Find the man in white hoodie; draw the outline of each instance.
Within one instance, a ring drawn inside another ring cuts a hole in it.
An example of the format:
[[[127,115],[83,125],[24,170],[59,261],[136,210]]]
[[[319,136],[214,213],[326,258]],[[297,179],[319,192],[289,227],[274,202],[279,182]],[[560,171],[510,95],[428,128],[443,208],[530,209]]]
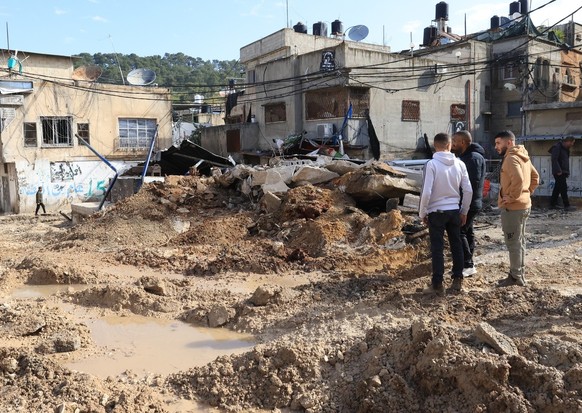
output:
[[[434,138],[434,144],[435,152],[432,159],[425,165],[422,194],[420,199],[419,216],[428,227],[431,245],[432,273],[431,285],[425,289],[422,293],[443,295],[445,291],[443,286],[444,272],[444,233],[446,232],[450,246],[453,263],[452,272],[453,279],[452,290],[459,293],[462,289],[464,260],[460,229],[465,224],[472,197],[473,192],[465,164],[451,153],[451,137],[445,133],[439,133]]]

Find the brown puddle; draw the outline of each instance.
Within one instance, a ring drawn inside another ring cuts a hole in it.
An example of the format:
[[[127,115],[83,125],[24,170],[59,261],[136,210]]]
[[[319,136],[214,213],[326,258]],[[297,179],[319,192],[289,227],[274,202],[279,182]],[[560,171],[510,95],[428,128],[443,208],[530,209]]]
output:
[[[144,375],[152,373],[165,375],[205,364],[222,355],[243,353],[254,346],[253,337],[226,330],[195,327],[179,321],[160,320],[134,315],[127,317],[111,316],[84,321],[91,331],[95,345],[104,350],[105,354],[89,356],[85,359],[65,364],[68,368],[101,377],[114,376],[129,370],[138,375]]]
[[[95,309],[68,304],[58,305],[90,329],[95,351],[87,356],[81,356],[82,352],[70,354],[76,360],[63,364],[68,368],[102,378],[118,375],[126,371],[142,376],[153,374],[165,375],[207,364],[219,356],[231,354],[239,354],[251,349],[255,343],[251,335],[237,333],[227,329],[198,327],[176,320],[165,320],[137,315],[121,316],[103,316]],[[79,291],[88,287],[84,285],[25,285],[12,291],[8,296],[13,299],[28,299],[45,298],[58,293]]]

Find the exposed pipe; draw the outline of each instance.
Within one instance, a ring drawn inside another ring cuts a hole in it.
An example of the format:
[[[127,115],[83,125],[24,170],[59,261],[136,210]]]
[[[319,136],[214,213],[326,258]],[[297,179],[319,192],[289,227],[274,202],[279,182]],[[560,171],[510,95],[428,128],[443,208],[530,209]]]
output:
[[[79,141],[81,143],[87,147],[97,156],[108,166],[115,172],[115,174],[112,180],[109,185],[105,194],[99,205],[98,210],[101,210],[103,205],[105,201],[109,195],[118,177],[118,172],[114,166],[106,159],[101,155],[83,139],[77,134],[74,135]]]
[[[466,128],[467,131],[471,131],[471,127],[472,123],[471,121],[472,111],[471,87],[471,80],[467,80],[466,83],[466,119],[467,123]]]
[[[142,173],[141,179],[139,185],[137,189],[139,192],[139,190],[143,184],[151,158],[155,141],[158,134],[158,129],[159,125],[156,125],[156,129],[153,137],[151,141],[149,150],[146,159]]]

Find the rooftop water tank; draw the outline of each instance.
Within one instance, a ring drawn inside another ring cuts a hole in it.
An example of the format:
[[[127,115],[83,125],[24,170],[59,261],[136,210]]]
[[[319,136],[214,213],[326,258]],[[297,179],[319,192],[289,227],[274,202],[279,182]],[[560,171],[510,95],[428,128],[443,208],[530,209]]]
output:
[[[429,47],[436,38],[437,34],[437,28],[433,26],[429,26],[431,27],[427,27],[424,29],[423,42],[421,46],[425,47]]]
[[[529,10],[529,0],[520,0],[521,10],[521,14],[526,15],[524,14],[528,14]]]
[[[495,15],[491,17],[490,24],[490,28],[493,29],[498,29],[500,25],[500,17],[496,15]]]
[[[313,26],[313,35],[318,36],[327,36],[327,24],[324,22],[319,21],[321,22],[314,23]]]
[[[334,35],[339,35],[343,34],[343,25],[341,21],[336,19],[331,24],[331,34]]]
[[[435,20],[439,20],[441,19],[445,20],[449,20],[448,8],[448,4],[446,2],[442,1],[436,4],[436,9]]]
[[[519,1],[514,1],[510,3],[509,17],[514,15],[514,13],[521,13],[521,5]]]
[[[293,26],[293,28],[296,33],[300,33],[307,34],[307,26],[301,22],[299,22]]]

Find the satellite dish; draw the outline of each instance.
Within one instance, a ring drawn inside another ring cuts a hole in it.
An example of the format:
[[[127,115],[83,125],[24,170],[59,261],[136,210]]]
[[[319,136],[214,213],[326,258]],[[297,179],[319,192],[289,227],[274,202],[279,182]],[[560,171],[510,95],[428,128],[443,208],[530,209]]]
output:
[[[154,82],[156,78],[156,74],[153,70],[141,68],[137,68],[139,69],[135,69],[128,73],[127,78],[128,83],[132,85],[148,85]]]
[[[360,41],[367,37],[368,33],[369,35],[369,30],[367,26],[363,25],[358,25],[351,27],[349,30],[348,36],[351,40],[356,41]]]
[[[89,81],[95,81],[101,76],[102,72],[101,67],[94,65],[89,66],[81,66],[74,70],[72,76],[72,80]]]

